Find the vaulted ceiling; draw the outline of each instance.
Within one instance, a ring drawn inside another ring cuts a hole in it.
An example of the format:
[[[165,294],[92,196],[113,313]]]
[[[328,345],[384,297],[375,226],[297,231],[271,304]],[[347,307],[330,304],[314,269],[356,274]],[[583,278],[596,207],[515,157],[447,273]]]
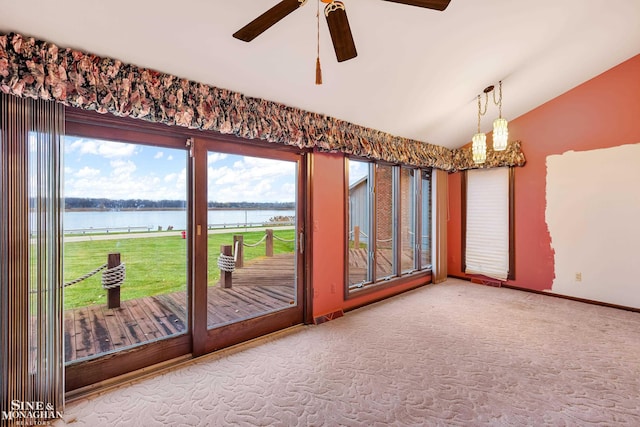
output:
[[[63,2],[0,0],[0,33],[15,32],[152,69],[334,117],[401,136],[453,148],[465,145],[476,130],[477,96],[487,86],[503,80],[503,116],[511,120],[640,52],[640,0],[452,0],[448,8],[441,12],[380,0],[343,0],[358,53],[355,59],[337,63],[327,25],[321,15],[319,40],[323,85],[315,85],[318,1],[311,0],[248,44],[232,37],[233,33],[275,4],[279,0],[165,0],[107,1],[67,0]],[[497,110],[491,106],[481,130],[489,131]]]

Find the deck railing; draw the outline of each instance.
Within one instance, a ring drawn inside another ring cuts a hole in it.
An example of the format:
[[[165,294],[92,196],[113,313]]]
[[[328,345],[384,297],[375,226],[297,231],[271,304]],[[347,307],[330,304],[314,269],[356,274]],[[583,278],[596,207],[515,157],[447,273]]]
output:
[[[63,234],[83,234],[81,235],[92,233],[123,233],[140,232],[163,231],[163,226],[121,226],[117,227],[94,227],[70,229],[65,229]],[[242,222],[220,223],[207,224],[208,229],[234,229],[238,228],[275,227],[292,226],[296,223],[292,221],[263,221],[261,222]],[[171,231],[175,228],[170,225],[166,227],[166,231]]]
[[[242,268],[244,265],[244,247],[255,247],[265,242],[265,257],[273,257],[274,253],[273,245],[274,239],[284,242],[295,242],[295,237],[292,239],[284,239],[273,234],[273,229],[266,229],[265,234],[258,242],[251,244],[244,243],[244,235],[233,235],[233,245],[220,245],[220,255],[218,259],[218,266],[220,269],[220,285],[224,288],[232,288],[232,273],[237,268]]]

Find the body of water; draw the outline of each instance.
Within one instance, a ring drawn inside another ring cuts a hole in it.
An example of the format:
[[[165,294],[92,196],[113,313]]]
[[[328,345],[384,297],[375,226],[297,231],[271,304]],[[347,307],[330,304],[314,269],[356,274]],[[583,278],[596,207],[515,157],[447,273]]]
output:
[[[176,230],[186,230],[187,218],[187,210],[154,210],[150,211],[136,210],[134,211],[74,211],[64,212],[63,225],[65,232],[86,231],[93,229],[101,232],[107,229],[117,229],[121,231],[131,228],[136,231],[142,231],[143,229],[156,230],[160,227],[164,230],[171,227]],[[218,227],[230,226],[240,224],[255,224],[268,222],[271,218],[279,216],[295,216],[295,210],[208,210],[208,225]]]

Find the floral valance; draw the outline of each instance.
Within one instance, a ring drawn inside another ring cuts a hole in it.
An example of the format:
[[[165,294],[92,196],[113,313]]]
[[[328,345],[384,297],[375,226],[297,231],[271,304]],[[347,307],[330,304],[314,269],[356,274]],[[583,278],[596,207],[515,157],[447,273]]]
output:
[[[10,95],[51,100],[75,107],[166,124],[230,134],[249,139],[260,139],[274,143],[339,152],[375,159],[424,167],[433,167],[449,171],[465,169],[471,157],[464,152],[392,135],[327,116],[248,96],[148,69],[68,48],[60,48],[54,44],[13,33],[0,35],[0,91]]]
[[[490,168],[508,166],[524,166],[526,161],[524,154],[521,149],[521,141],[510,141],[505,151],[494,151],[487,143],[487,155],[485,163],[478,165],[473,160],[471,147],[467,146],[459,149],[452,150],[453,156],[453,162],[454,167],[451,171],[455,171],[480,168]]]

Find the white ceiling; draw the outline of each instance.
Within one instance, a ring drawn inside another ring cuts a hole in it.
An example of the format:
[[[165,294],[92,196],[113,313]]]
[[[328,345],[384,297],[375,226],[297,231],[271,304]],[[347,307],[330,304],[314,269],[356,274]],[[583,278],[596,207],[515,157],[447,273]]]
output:
[[[447,9],[441,12],[378,0],[344,0],[359,57],[337,64],[325,20],[320,25],[320,52],[324,85],[315,86],[316,28],[316,0],[307,3],[249,44],[232,38],[233,33],[278,2],[278,0],[109,0],[68,0],[61,2],[46,0],[0,0],[0,33],[12,31],[168,73],[334,117],[401,136],[453,148],[464,145],[476,130],[476,96],[487,86],[503,80],[503,116],[511,120],[640,52],[640,0],[453,0]],[[498,111],[492,106],[481,128],[488,132]]]

